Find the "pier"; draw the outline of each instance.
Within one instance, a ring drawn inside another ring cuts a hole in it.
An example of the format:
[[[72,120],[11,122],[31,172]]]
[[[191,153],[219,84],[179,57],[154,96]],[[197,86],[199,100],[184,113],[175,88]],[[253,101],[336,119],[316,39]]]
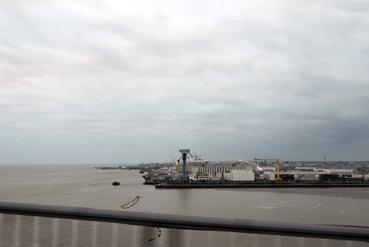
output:
[[[340,187],[369,187],[369,181],[361,181],[334,181],[330,182],[324,181],[268,181],[258,182],[254,181],[244,182],[204,182],[182,183],[166,183],[156,184],[154,188],[161,189],[181,189],[220,188],[317,188]]]

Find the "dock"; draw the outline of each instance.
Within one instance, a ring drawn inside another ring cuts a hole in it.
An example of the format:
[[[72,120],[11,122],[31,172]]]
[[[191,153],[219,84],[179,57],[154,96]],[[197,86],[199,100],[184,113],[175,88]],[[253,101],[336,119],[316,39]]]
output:
[[[183,183],[164,183],[156,184],[155,187],[157,189],[190,189],[213,188],[318,188],[341,187],[369,187],[369,181],[364,180],[362,181],[297,181],[268,181],[258,182],[254,181],[250,182],[215,182]]]

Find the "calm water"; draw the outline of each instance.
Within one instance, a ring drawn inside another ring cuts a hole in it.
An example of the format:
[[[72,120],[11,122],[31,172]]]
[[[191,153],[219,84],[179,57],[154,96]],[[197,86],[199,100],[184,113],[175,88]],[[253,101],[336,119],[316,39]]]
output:
[[[369,226],[369,188],[317,188],[309,189],[305,188],[251,189],[205,189],[183,190],[155,190],[154,186],[142,185],[143,181],[142,175],[137,171],[101,170],[86,166],[0,166],[0,201],[24,202],[55,205],[75,206],[121,210],[120,205],[130,201],[138,195],[142,197],[138,204],[128,210],[137,211],[189,215],[238,218],[261,220],[321,224],[336,224]],[[110,184],[115,180],[120,181],[122,185],[114,187]]]
[[[58,205],[77,206],[121,210],[120,205],[131,200],[137,195],[143,196],[141,201],[129,210],[178,214],[239,218],[310,223],[318,223],[341,224],[369,226],[369,188],[318,188],[308,189],[304,188],[254,189],[208,189],[186,190],[155,190],[154,186],[142,185],[143,181],[142,175],[138,171],[100,170],[85,166],[50,166],[25,167],[16,166],[0,167],[0,201],[25,202]],[[110,184],[115,180],[121,181],[121,186],[114,187]]]

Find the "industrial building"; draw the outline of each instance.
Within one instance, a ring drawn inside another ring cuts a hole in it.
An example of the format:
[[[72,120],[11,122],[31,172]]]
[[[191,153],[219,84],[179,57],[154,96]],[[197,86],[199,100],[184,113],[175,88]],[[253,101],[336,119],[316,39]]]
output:
[[[180,149],[181,157],[177,160],[175,164],[170,167],[163,167],[155,169],[151,169],[144,175],[145,183],[152,184],[163,183],[182,183],[211,182],[209,183],[250,182],[255,181],[255,183],[264,182],[270,183],[279,182],[284,182],[309,183],[323,181],[347,181],[351,182],[358,181],[368,181],[368,173],[359,173],[359,169],[337,168],[332,167],[328,168],[313,166],[308,166],[296,165],[294,166],[282,164],[278,159],[257,159],[247,162],[243,161],[211,162],[208,160],[200,158],[191,154],[189,149]],[[193,158],[187,162],[188,157]],[[182,158],[182,164],[180,161]]]
[[[189,169],[194,179],[198,179],[203,180],[207,177],[208,180],[216,180],[225,179],[225,175],[234,171],[242,172],[246,172],[253,173],[254,168],[252,164],[245,162],[230,162],[204,163],[190,162],[189,165]]]

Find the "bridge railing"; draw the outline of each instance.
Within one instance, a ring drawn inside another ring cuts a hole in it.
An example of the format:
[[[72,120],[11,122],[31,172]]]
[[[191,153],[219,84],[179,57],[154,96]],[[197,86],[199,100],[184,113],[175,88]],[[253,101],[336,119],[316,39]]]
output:
[[[203,247],[208,246],[307,246],[369,246],[369,227],[297,224],[236,219],[203,217],[171,215],[117,210],[109,210],[69,207],[0,202],[0,247],[15,246],[199,246]]]

